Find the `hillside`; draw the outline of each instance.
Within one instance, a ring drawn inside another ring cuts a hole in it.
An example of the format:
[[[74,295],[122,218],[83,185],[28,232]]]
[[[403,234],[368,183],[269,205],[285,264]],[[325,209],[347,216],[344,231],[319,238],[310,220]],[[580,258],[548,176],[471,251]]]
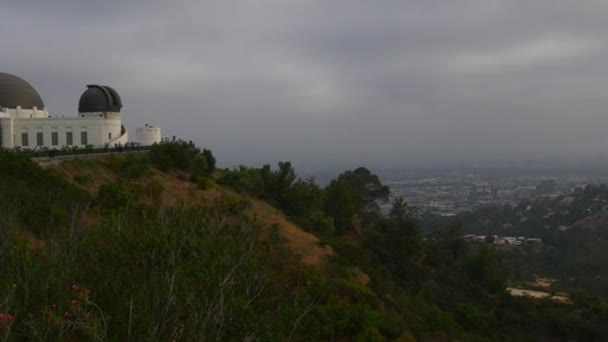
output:
[[[164,210],[177,206],[196,207],[211,207],[221,201],[245,201],[249,202],[247,214],[265,226],[277,226],[282,237],[291,251],[302,258],[302,262],[316,266],[322,269],[328,255],[335,254],[330,246],[322,246],[318,238],[299,227],[278,210],[258,199],[247,198],[230,189],[213,183],[203,190],[196,184],[188,180],[188,175],[184,171],[176,170],[169,172],[162,172],[155,168],[150,168],[146,176],[138,180],[140,186],[147,188],[159,183],[164,189],[160,198],[159,209]],[[115,166],[119,157],[107,157],[88,160],[70,160],[55,164],[47,165],[43,163],[44,167],[51,169],[76,186],[85,190],[92,195],[98,194],[101,186],[108,183],[115,182],[121,178],[120,172]],[[153,200],[149,195],[141,199],[150,205]],[[78,180],[87,179],[83,181],[78,182]]]
[[[600,229],[604,229],[608,228],[608,213],[604,212],[599,212],[601,213],[592,214],[579,220],[573,224],[572,224],[571,228],[578,229],[588,229],[593,230]]]
[[[330,340],[411,341],[556,339],[601,340],[608,334],[603,323],[608,316],[605,302],[577,296],[566,304],[512,297],[504,291],[513,278],[498,254],[488,248],[468,246],[452,226],[423,239],[405,201],[395,200],[389,215],[381,215],[377,203],[388,196],[388,190],[372,172],[362,167],[342,173],[323,189],[312,180],[299,179],[288,161],[276,167],[217,169],[211,152],[180,141],[157,145],[147,154],[124,154],[38,165],[23,155],[0,151],[0,198],[5,205],[0,210],[0,340],[285,340],[308,341]]]
[[[494,244],[508,266],[515,271],[514,282],[530,282],[539,277],[548,277],[555,280],[551,288],[553,291],[582,292],[603,298],[608,298],[608,227],[608,187],[604,185],[589,185],[561,196],[525,201],[514,206],[486,206],[448,219],[440,218],[434,222],[435,227],[456,222],[461,223],[463,232],[480,236],[497,236],[493,240],[500,242],[517,237],[537,239],[539,244],[524,244],[498,243]]]
[[[24,156],[0,151],[0,196],[7,205],[0,209],[0,287],[7,290],[0,292],[0,334],[2,340],[28,338],[50,340],[81,338],[94,340],[129,336],[133,337],[162,336],[162,340],[188,338],[229,339],[253,336],[266,340],[308,335],[303,319],[319,302],[329,285],[325,279],[329,271],[328,258],[336,253],[312,234],[303,230],[280,211],[265,202],[216,183],[211,177],[193,182],[189,172],[173,167],[161,171],[143,154],[112,155],[88,160],[77,159],[37,165]],[[346,266],[350,281],[342,280],[329,292],[347,290],[353,295],[371,292],[360,285],[366,277],[356,268]]]

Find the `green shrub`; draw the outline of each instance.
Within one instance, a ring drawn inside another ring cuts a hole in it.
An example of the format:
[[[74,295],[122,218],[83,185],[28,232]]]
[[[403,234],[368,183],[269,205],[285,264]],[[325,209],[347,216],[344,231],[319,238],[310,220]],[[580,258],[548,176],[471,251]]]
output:
[[[121,176],[125,179],[138,179],[148,174],[149,174],[149,164],[150,162],[148,156],[145,154],[139,154],[131,153],[125,155],[120,161],[119,168],[119,172]]]
[[[163,191],[164,193],[165,188],[162,183],[157,180],[153,180],[148,183],[147,188],[147,195],[151,198],[154,203],[159,203],[162,197]]]
[[[158,144],[153,145],[149,153],[149,157],[153,164],[163,171],[171,169],[176,169],[188,172],[191,176],[191,180],[195,181],[197,177],[202,175],[209,176],[215,171],[216,161],[211,151],[205,149],[201,152],[192,142],[186,142],[181,139],[176,141],[164,141]]]
[[[119,182],[108,183],[101,186],[98,193],[97,200],[98,204],[103,208],[110,209],[118,209],[127,207],[130,204],[136,204],[139,196],[142,192],[141,186],[136,183],[127,183],[119,181]]]
[[[305,215],[301,217],[296,218],[297,222],[305,229],[310,232],[312,232],[316,235],[320,237],[329,237],[334,235],[335,231],[334,223],[332,218],[327,216],[320,210],[316,210]]]
[[[200,176],[196,177],[196,183],[198,188],[202,190],[206,190],[210,188],[211,182],[208,177],[204,176]]]
[[[252,335],[264,340],[286,340],[289,335],[299,331],[293,324],[312,299],[305,288],[300,289],[296,297],[277,280],[267,254],[254,247],[259,227],[244,217],[237,225],[222,222],[224,216],[199,208],[190,209],[178,207],[164,212],[151,209],[132,211],[126,216],[115,211],[102,211],[98,226],[84,234],[52,237],[44,249],[31,249],[25,241],[7,231],[0,231],[0,309],[0,313],[9,313],[16,318],[6,336],[10,341],[25,338],[36,340],[107,340],[119,339],[168,340],[242,340]],[[108,191],[116,193],[118,185],[114,184]],[[4,323],[0,321],[0,334]]]
[[[75,176],[74,174],[73,180],[77,183],[83,185],[85,185],[91,182],[93,178],[92,177],[90,174],[76,174]]]

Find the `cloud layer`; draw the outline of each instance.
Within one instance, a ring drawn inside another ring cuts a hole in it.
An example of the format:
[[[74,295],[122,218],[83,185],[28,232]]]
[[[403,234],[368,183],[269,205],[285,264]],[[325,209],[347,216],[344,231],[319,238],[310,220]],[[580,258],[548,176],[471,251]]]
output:
[[[72,0],[48,1],[10,0],[0,5],[1,70],[22,76],[38,89],[51,113],[70,115],[76,112],[78,97],[88,83],[102,83],[114,86],[123,96],[125,121],[129,127],[149,123],[162,126],[167,136],[177,135],[211,148],[224,165],[253,164],[288,159],[305,168],[361,164],[392,166],[460,161],[501,160],[601,154],[608,150],[608,109],[607,83],[608,2],[600,1],[570,2],[549,0],[374,1],[350,0],[118,1],[89,2]]]

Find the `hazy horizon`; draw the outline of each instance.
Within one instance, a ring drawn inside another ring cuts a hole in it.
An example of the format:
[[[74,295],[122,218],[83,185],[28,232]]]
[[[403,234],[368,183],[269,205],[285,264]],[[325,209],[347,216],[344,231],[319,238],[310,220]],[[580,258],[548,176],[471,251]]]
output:
[[[133,135],[135,126],[147,123],[162,127],[166,137],[175,135],[212,150],[222,165],[275,163],[280,160],[290,160],[301,170],[369,165],[373,167],[405,167],[412,165],[468,164],[563,159],[568,160],[606,158],[608,147],[608,97],[606,93],[608,58],[608,3],[599,1],[573,2],[506,0],[418,1],[287,1],[283,0],[237,1],[123,1],[86,2],[71,0],[47,2],[9,0],[0,4],[0,40],[4,47],[0,60],[1,71],[16,74],[35,86],[52,115],[76,115],[79,96],[89,83],[113,85],[124,99],[123,120]]]

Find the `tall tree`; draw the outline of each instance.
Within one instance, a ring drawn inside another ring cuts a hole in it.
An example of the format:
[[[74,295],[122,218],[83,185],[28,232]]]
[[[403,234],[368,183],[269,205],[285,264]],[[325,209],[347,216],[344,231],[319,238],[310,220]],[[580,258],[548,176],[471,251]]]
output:
[[[375,212],[379,210],[378,202],[387,200],[390,192],[388,187],[383,185],[380,181],[377,175],[371,173],[371,171],[363,167],[344,172],[331,182],[326,189],[327,193],[326,212],[329,216],[333,217],[338,231],[342,231],[352,229],[352,221],[355,215],[363,216],[367,213],[371,212]]]

